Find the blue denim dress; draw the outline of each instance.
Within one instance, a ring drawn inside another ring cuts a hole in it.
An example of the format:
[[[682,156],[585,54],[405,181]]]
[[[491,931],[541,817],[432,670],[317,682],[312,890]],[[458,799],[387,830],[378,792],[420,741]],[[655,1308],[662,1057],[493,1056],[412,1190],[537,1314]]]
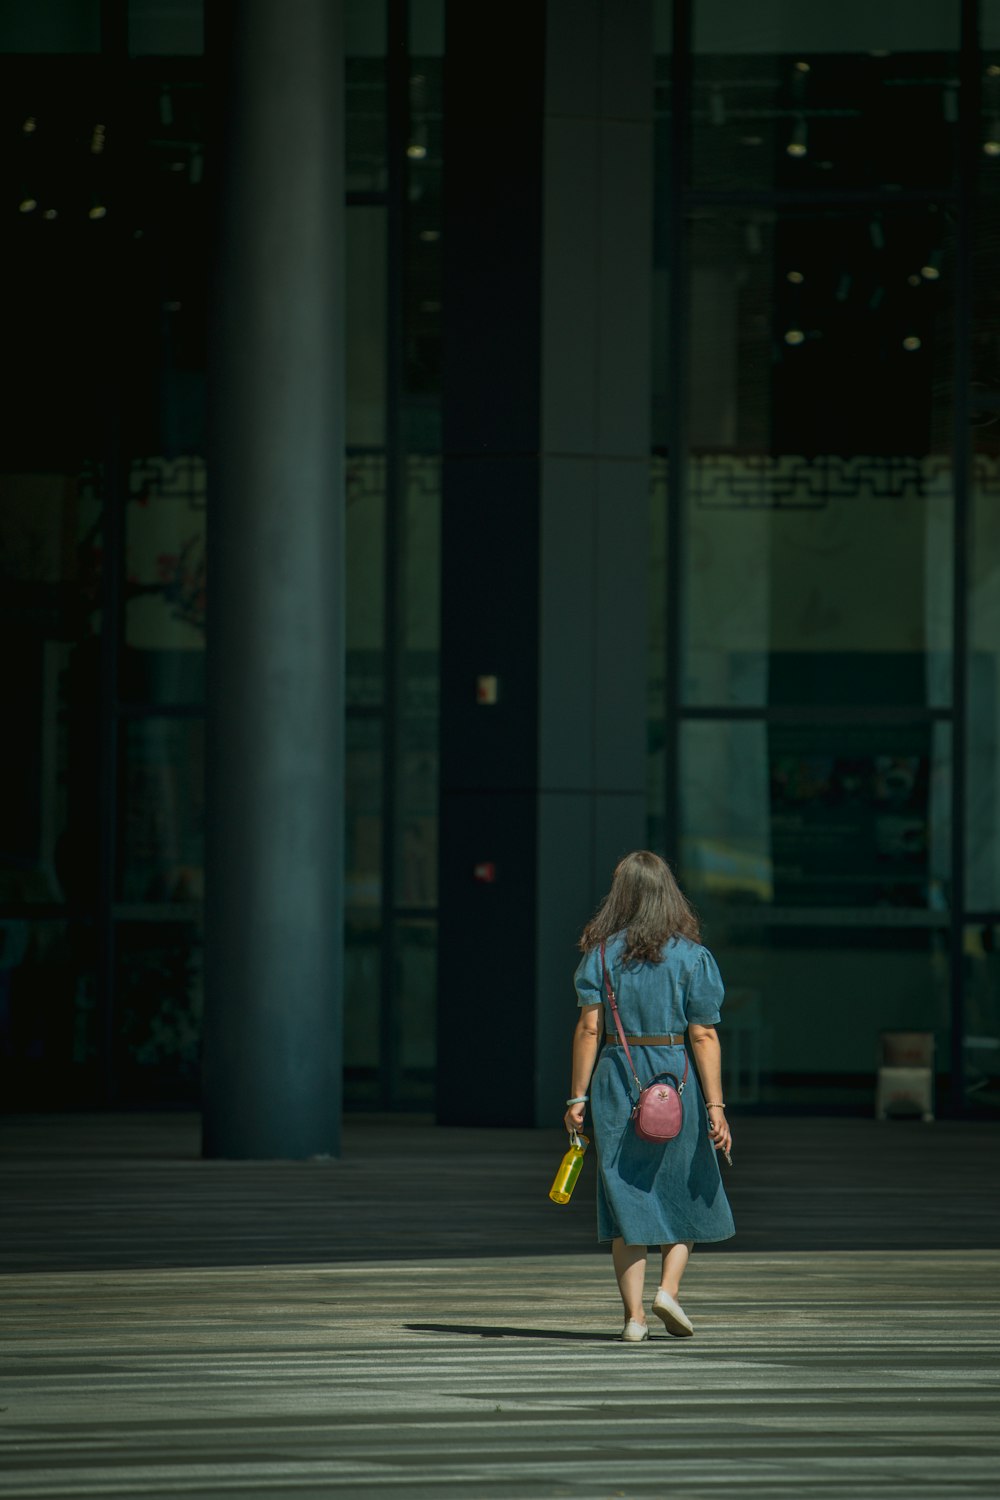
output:
[[[677,1138],[657,1145],[638,1138],[629,1120],[637,1092],[621,1044],[602,1048],[589,1090],[598,1160],[598,1240],[604,1242],[622,1236],[627,1244],[663,1244],[686,1240],[705,1242],[726,1240],[736,1232],[721,1178],[718,1156],[708,1134],[708,1118],[692,1059],[683,1096],[683,1126]],[[724,989],[716,963],[707,949],[682,937],[670,940],[660,963],[622,964],[624,934],[618,934],[607,944],[607,961],[625,1034],[653,1035],[684,1032],[690,1022],[709,1025],[719,1022]],[[585,954],[574,976],[579,1006],[604,1003],[605,1034],[617,1034],[603,984],[600,950]],[[683,1077],[685,1050],[683,1046],[643,1047],[629,1044],[640,1082],[644,1087],[658,1072],[669,1071]]]

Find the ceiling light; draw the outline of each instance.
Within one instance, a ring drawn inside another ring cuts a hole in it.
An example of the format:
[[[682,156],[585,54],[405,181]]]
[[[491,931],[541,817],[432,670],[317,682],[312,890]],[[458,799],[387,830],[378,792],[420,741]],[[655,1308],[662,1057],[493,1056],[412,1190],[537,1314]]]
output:
[[[920,349],[922,345],[922,340],[917,336],[911,335],[905,337],[902,341],[902,346],[905,351],[912,352]]]
[[[24,214],[33,212],[37,207],[37,200],[33,198],[29,197],[22,200],[19,205],[19,211]]]
[[[88,213],[88,217],[92,220],[99,220],[104,218],[107,213],[107,208],[99,204],[91,207]]]
[[[795,70],[800,73],[805,74],[811,71],[811,65],[805,61],[796,61],[794,65]]]
[[[804,281],[804,274],[797,270],[792,270],[787,273],[786,277],[787,281],[794,285],[801,285]]]
[[[983,153],[989,157],[994,158],[1000,156],[1000,139],[990,137],[984,141],[982,147]]]
[[[928,281],[934,281],[940,278],[940,271],[938,267],[931,262],[921,267],[920,272],[921,277]]]
[[[424,145],[417,143],[412,143],[406,147],[406,154],[409,159],[414,160],[423,160],[427,155],[427,149]]]
[[[794,158],[804,158],[808,152],[806,121],[800,118],[796,122],[790,139],[785,148],[787,154]]]
[[[23,121],[22,128],[23,133],[28,134],[36,133],[37,125],[37,119],[33,116],[29,116]]]
[[[919,287],[922,283],[922,278],[919,274],[911,273],[907,278],[908,284],[912,287]]]
[[[46,220],[50,221],[55,220],[58,216],[58,211],[52,207],[44,211],[42,217]]]
[[[795,328],[791,328],[784,333],[784,341],[791,346],[797,346],[802,344],[805,340],[805,334],[801,329]]]

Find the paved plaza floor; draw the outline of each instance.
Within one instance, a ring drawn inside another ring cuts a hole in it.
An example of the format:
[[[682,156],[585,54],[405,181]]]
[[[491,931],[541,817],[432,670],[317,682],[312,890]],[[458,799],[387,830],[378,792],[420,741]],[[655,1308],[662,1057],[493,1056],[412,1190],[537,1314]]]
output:
[[[562,1142],[557,1131],[447,1131],[416,1121],[353,1121],[339,1163],[204,1163],[197,1159],[197,1121],[183,1115],[8,1119],[0,1128],[0,1326],[0,1495],[7,1497],[325,1497],[615,1497],[652,1496],[995,1497],[1000,1490],[1000,1219],[994,1126],[750,1119],[739,1123],[730,1185],[739,1238],[694,1256],[682,1296],[697,1336],[625,1347],[608,1254],[593,1242],[593,1164],[566,1210],[545,1197]]]

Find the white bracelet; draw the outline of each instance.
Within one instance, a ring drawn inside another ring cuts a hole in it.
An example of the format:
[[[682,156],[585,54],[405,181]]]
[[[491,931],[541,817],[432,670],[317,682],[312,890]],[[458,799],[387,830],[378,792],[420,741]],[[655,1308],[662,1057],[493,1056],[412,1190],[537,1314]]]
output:
[[[585,1095],[583,1096],[577,1096],[573,1098],[569,1098],[565,1102],[568,1107],[576,1104],[588,1102],[589,1096]]]

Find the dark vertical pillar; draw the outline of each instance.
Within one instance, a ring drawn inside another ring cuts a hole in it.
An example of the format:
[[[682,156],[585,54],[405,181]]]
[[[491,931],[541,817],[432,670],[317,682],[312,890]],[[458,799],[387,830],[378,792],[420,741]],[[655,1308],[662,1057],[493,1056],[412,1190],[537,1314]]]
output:
[[[338,1153],[341,1105],[343,678],[343,324],[343,54],[338,0],[233,0],[209,9],[208,54],[217,109],[213,162],[219,215],[214,289],[209,518],[208,735],[204,1149],[207,1156],[296,1158]]]
[[[568,1078],[576,937],[621,854],[645,841],[646,637],[645,579],[649,473],[652,42],[648,0],[550,0],[507,9],[503,30],[492,35],[458,2],[449,8],[447,50],[446,344],[443,537],[442,764],[439,985],[438,1116],[444,1122],[533,1124],[559,1119]],[[497,704],[477,704],[476,678],[498,677]]]

